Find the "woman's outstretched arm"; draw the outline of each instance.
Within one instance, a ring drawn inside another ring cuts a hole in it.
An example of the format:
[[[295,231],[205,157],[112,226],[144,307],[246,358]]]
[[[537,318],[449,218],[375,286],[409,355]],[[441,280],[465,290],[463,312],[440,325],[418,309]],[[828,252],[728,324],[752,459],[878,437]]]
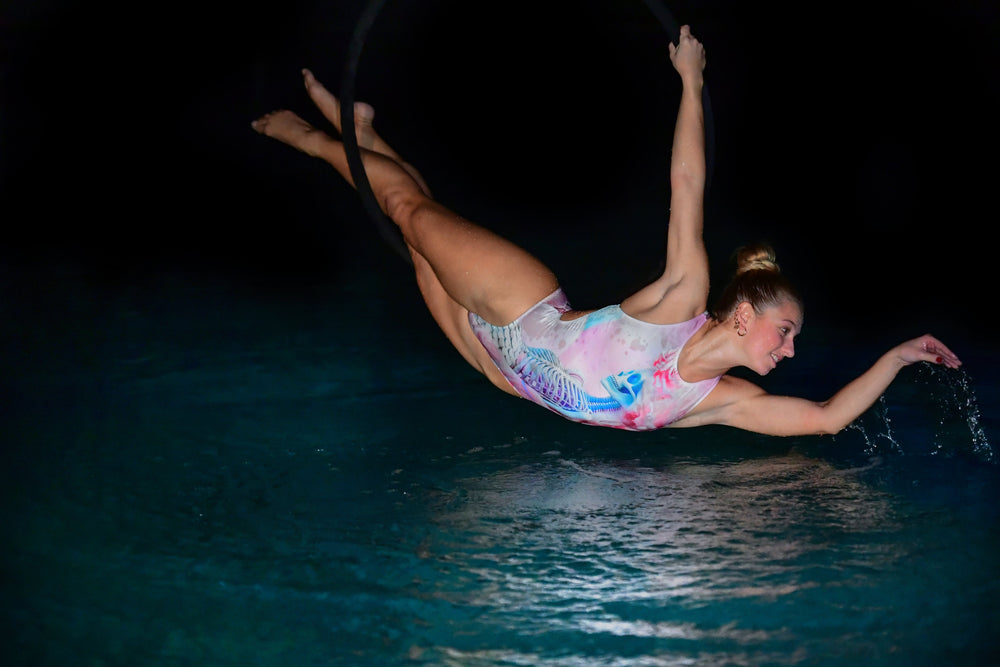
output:
[[[921,360],[953,368],[961,367],[961,361],[946,346],[933,336],[925,335],[894,347],[877,360],[871,368],[837,392],[827,401],[817,402],[795,397],[771,395],[748,381],[726,376],[710,397],[706,399],[706,409],[679,422],[676,426],[692,426],[710,424],[722,424],[769,435],[813,435],[838,433],[862,414],[883,394],[902,368]]]
[[[706,61],[704,47],[691,33],[688,26],[683,25],[677,47],[670,43],[670,58],[682,81],[682,92],[673,140],[670,174],[671,195],[667,239],[666,269],[660,278],[625,301],[622,306],[629,314],[651,322],[668,323],[684,321],[705,311],[709,286],[709,266],[703,239],[704,200],[706,177],[704,113],[702,102],[703,72]]]

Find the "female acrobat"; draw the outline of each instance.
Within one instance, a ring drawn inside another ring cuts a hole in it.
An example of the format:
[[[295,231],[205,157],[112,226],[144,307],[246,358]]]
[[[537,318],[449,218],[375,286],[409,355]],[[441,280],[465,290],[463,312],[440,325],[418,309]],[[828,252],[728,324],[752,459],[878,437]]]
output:
[[[742,365],[763,376],[795,353],[794,342],[803,324],[803,306],[797,292],[780,271],[768,246],[744,247],[737,255],[737,273],[710,313],[707,309],[710,267],[702,236],[706,171],[702,94],[705,50],[685,25],[676,46],[670,44],[670,58],[683,86],[674,135],[670,173],[671,194],[665,269],[660,277],[620,303],[592,311],[573,311],[554,274],[534,256],[493,232],[464,219],[434,200],[423,178],[373,130],[373,108],[359,102],[355,107],[355,130],[365,173],[381,209],[400,229],[412,257],[418,286],[432,316],[461,355],[500,389],[535,402],[577,422],[635,430],[720,424],[772,435],[827,434],[839,432],[871,406],[905,366],[921,361],[957,368],[962,363],[942,342],[927,334],[891,348],[870,368],[824,402],[769,394],[753,383],[726,373]],[[252,124],[257,131],[331,164],[353,187],[344,144],[307,123],[289,110],[267,114]],[[341,132],[339,101],[307,71],[303,71],[306,90],[323,115]]]

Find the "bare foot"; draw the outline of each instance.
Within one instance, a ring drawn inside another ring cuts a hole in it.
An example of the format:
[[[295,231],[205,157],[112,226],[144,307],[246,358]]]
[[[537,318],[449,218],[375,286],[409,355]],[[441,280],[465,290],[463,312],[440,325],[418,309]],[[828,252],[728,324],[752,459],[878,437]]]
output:
[[[354,117],[356,136],[358,146],[380,153],[402,163],[400,156],[374,131],[373,124],[375,112],[371,105],[361,102],[354,102]],[[308,69],[303,69],[304,84],[310,97],[322,113],[334,126],[339,133],[343,134],[340,110],[340,101],[321,84]]]
[[[322,148],[331,141],[330,137],[323,132],[316,129],[293,112],[286,110],[281,110],[267,114],[252,122],[252,128],[261,134],[281,141],[313,157],[321,157]]]
[[[293,112],[286,110],[280,110],[265,115],[252,123],[253,129],[262,134],[279,140],[311,156],[324,158],[324,152],[328,153],[331,144],[335,144],[340,152],[344,150],[341,144],[322,131],[318,130]],[[411,165],[403,160],[373,129],[374,108],[364,103],[355,103],[355,124],[357,141],[360,148],[378,153],[393,160],[411,176],[426,195],[431,196],[430,190],[420,173]],[[339,100],[317,81],[309,70],[302,70],[308,94],[326,118],[342,133]]]

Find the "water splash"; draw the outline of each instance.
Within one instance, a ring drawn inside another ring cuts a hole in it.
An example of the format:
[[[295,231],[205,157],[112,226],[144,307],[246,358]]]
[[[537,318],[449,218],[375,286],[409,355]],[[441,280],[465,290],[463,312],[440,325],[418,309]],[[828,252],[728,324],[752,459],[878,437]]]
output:
[[[970,437],[969,448],[975,457],[986,462],[995,463],[997,458],[982,426],[978,399],[973,388],[971,378],[963,368],[955,370],[923,363],[917,374],[927,376],[925,383],[929,385],[935,382],[946,387],[947,391],[936,391],[939,406],[942,412],[935,435],[934,441],[936,452],[945,453],[950,449],[945,436],[951,434],[954,427],[961,431],[967,429]]]
[[[848,425],[848,429],[858,431],[865,442],[864,453],[869,456],[885,453],[902,454],[903,449],[893,432],[885,395],[884,393],[869,411]],[[874,422],[869,426],[865,427],[867,422]]]
[[[966,452],[982,462],[996,463],[996,456],[982,425],[979,404],[970,375],[963,369],[951,369],[929,364],[916,365],[912,380],[906,383],[913,394],[911,400],[929,404],[912,406],[920,410],[931,410],[935,415],[931,455],[951,456]],[[870,456],[887,453],[904,454],[903,439],[894,432],[889,412],[889,404],[884,393],[870,410],[848,425],[848,429],[860,433],[865,443],[865,454]]]

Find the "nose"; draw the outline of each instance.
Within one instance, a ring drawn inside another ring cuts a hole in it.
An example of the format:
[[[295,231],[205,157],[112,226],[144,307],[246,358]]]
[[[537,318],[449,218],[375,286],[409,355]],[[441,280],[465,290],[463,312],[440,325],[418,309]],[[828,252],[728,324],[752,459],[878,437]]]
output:
[[[792,358],[795,354],[794,346],[794,342],[790,337],[783,346],[782,351],[783,356],[787,358]]]

